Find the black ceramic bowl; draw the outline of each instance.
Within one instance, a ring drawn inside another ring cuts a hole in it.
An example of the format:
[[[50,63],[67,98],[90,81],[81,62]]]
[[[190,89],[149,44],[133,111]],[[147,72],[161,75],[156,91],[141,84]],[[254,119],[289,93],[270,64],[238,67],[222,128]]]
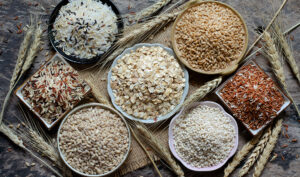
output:
[[[53,27],[54,22],[57,17],[62,6],[63,6],[69,3],[69,1],[67,0],[62,0],[54,9],[50,17],[48,27],[48,34],[50,42],[54,49],[59,53],[67,60],[73,63],[82,64],[89,64],[96,63],[100,59],[103,54],[97,55],[94,57],[89,59],[85,58],[80,58],[75,56],[69,55],[63,52],[64,51],[60,48],[58,46],[59,43],[55,42]],[[107,0],[99,0],[103,3],[106,4],[111,7],[113,12],[117,15],[118,19],[117,22],[118,30],[118,34],[120,34],[123,28],[123,24],[119,10],[117,8],[111,1]],[[112,45],[117,41],[115,40],[113,44]]]

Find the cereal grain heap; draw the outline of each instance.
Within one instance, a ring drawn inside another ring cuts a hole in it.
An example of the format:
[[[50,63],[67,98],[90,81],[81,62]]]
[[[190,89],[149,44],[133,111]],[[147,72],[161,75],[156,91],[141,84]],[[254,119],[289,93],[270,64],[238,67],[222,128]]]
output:
[[[53,28],[55,40],[56,43],[59,43],[58,47],[62,49],[67,55],[72,55],[80,58],[84,58],[89,59],[97,55],[102,54],[107,51],[115,40],[115,36],[118,32],[117,23],[117,16],[108,5],[104,4],[100,1],[92,0],[72,0],[71,2],[64,6],[60,9],[59,14],[54,23]]]
[[[83,173],[92,175],[103,174],[112,170],[120,164],[129,148],[129,135],[127,127],[120,117],[110,111],[96,107],[91,107],[89,108],[85,108],[71,115],[64,123],[61,128],[59,138],[59,146],[64,157],[68,164],[77,170]]]
[[[46,122],[50,124],[56,120],[64,113],[74,107],[75,104],[83,98],[83,97],[90,88],[85,82],[80,79],[78,73],[70,66],[59,60],[54,60],[48,63],[32,76],[22,90],[22,94],[24,98],[33,108]]]
[[[255,130],[261,127],[271,120],[271,119],[276,117],[279,110],[284,103],[284,99],[278,88],[274,83],[271,78],[264,73],[256,66],[252,64],[249,64],[242,67],[238,73],[221,89],[220,94],[223,99],[233,112],[233,115],[249,126],[251,129]]]
[[[202,105],[199,105],[191,110],[191,112],[183,114],[181,117],[177,118],[173,128],[174,138],[174,143],[175,149],[177,153],[184,161],[193,166],[198,168],[209,167],[222,163],[228,156],[230,152],[234,146],[235,140],[235,128],[230,124],[231,120],[218,108],[211,107]]]
[[[182,97],[185,84],[184,71],[178,63],[177,60],[161,47],[139,47],[136,51],[132,51],[121,58],[112,70],[111,85],[115,99],[115,103],[121,107],[127,113],[137,118],[146,119],[154,119],[160,116],[168,113],[178,105]]]
[[[180,57],[187,61],[192,68],[207,71],[213,71],[226,68],[232,61],[236,60],[241,56],[244,45],[245,47],[246,33],[242,21],[231,9],[213,2],[207,2],[190,8],[186,12],[177,23],[175,29],[175,39],[176,43],[175,45],[179,52]]]

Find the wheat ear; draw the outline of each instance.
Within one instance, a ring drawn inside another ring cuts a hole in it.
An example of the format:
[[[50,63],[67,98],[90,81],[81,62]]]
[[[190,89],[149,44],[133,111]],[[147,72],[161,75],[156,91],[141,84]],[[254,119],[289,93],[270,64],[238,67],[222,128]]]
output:
[[[162,144],[153,134],[153,133],[148,130],[144,125],[138,124],[136,126],[138,130],[140,133],[140,135],[147,144],[150,145],[153,150],[169,165],[173,170],[176,174],[176,175],[181,177],[184,176],[184,173],[182,169],[181,168],[172,157],[170,151],[164,146]]]
[[[171,0],[158,0],[156,3],[143,10],[135,15],[134,20],[137,21],[138,21],[153,14],[163,7],[168,4]]]
[[[249,170],[258,158],[264,149],[270,137],[272,132],[271,127],[270,125],[265,131],[263,136],[260,139],[258,143],[247,160],[242,168],[239,173],[239,176],[243,176],[248,173]]]
[[[276,34],[276,36],[282,49],[283,49],[284,54],[291,68],[299,83],[300,83],[300,74],[299,69],[296,62],[290,47],[287,41],[278,24],[275,24],[274,26],[274,30]]]
[[[268,59],[272,66],[273,70],[274,73],[280,83],[283,87],[285,91],[292,101],[294,105],[298,115],[300,118],[300,112],[297,105],[288,91],[287,86],[285,80],[284,72],[283,69],[281,61],[280,63],[280,58],[278,52],[277,52],[275,43],[271,36],[271,34],[267,31],[265,31],[264,35],[263,39],[264,38],[265,45],[264,50]]]
[[[136,43],[141,41],[146,38],[150,36],[148,33],[150,33],[152,29],[156,27],[160,27],[175,19],[179,13],[177,12],[171,12],[173,13],[164,14],[156,17],[151,20],[148,21],[143,24],[138,28],[132,31],[128,34],[118,40],[114,46],[112,46],[110,50],[105,53],[98,64],[94,66],[99,66],[100,64],[99,71],[100,72],[110,65],[107,65],[112,61],[127,48],[135,44]]]
[[[30,40],[34,31],[34,26],[35,25],[31,24],[21,44],[19,51],[17,60],[12,77],[10,81],[10,84],[8,93],[7,93],[3,103],[0,115],[0,124],[2,123],[3,115],[4,117],[4,112],[6,108],[8,101],[15,86],[22,70],[23,65],[25,60],[26,60],[26,54],[28,50],[28,48],[30,44]]]
[[[35,58],[37,54],[40,49],[41,42],[42,30],[40,25],[38,25],[35,32],[34,38],[32,44],[29,49],[28,54],[24,63],[23,68],[22,66],[22,71],[20,75],[21,76],[29,69],[34,61]]]
[[[14,89],[13,88],[18,78],[23,66],[24,62],[26,58],[26,54],[29,46],[30,44],[31,38],[34,31],[34,29],[33,25],[30,25],[29,29],[28,29],[24,38],[19,49],[17,60],[13,73],[12,77],[10,81],[10,89]]]
[[[261,174],[266,164],[267,163],[271,153],[273,150],[276,144],[278,137],[279,134],[281,130],[283,119],[279,119],[276,123],[275,127],[272,130],[272,134],[264,150],[257,163],[255,167],[255,171],[254,172],[253,177],[259,177]]]
[[[131,126],[131,124],[129,127],[132,134],[136,140],[137,142],[141,147],[145,153],[146,155],[150,160],[159,176],[162,177],[162,176],[158,168],[153,159],[150,155],[148,151],[137,136],[135,132]]]
[[[46,162],[33,153],[31,150],[26,147],[25,147],[23,142],[19,137],[15,131],[14,131],[3,123],[0,126],[0,132],[1,132],[6,136],[15,144],[27,152],[39,161],[43,163],[45,165],[53,172],[57,175],[61,177],[63,177],[63,175],[56,170],[50,165]]]
[[[224,177],[228,177],[235,169],[240,163],[244,158],[250,151],[258,142],[262,134],[261,133],[257,135],[244,145],[241,150],[239,150],[235,156],[233,158],[232,162],[230,162],[227,166],[224,171]]]
[[[125,44],[129,41],[149,31],[155,27],[164,23],[166,23],[175,19],[180,12],[170,12],[172,13],[168,13],[160,15],[144,23],[141,27],[134,30],[129,33],[118,40],[116,44],[121,46]]]
[[[199,88],[191,95],[185,100],[182,106],[183,107],[184,107],[190,104],[203,98],[209,93],[217,87],[222,81],[222,76],[219,77],[213,80],[207,82],[202,86]]]

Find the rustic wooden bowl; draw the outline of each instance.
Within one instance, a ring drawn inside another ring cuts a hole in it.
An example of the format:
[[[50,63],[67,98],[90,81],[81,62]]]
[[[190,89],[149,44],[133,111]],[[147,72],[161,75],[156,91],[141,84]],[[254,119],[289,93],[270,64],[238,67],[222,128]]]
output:
[[[173,25],[172,29],[171,38],[173,49],[178,58],[185,66],[194,71],[198,73],[211,75],[216,74],[227,75],[232,73],[238,68],[238,64],[239,62],[243,57],[245,55],[248,43],[248,32],[246,24],[242,17],[237,11],[227,4],[215,1],[193,1],[187,5],[185,10],[178,16]],[[192,67],[185,58],[181,57],[179,49],[177,48],[177,44],[175,40],[175,28],[179,20],[180,21],[182,17],[185,14],[189,8],[197,6],[204,3],[213,3],[211,2],[216,3],[229,9],[235,13],[240,19],[241,20],[246,33],[246,37],[244,46],[242,52],[240,56],[237,60],[233,61],[225,68],[212,71],[205,71],[201,69],[197,69]]]

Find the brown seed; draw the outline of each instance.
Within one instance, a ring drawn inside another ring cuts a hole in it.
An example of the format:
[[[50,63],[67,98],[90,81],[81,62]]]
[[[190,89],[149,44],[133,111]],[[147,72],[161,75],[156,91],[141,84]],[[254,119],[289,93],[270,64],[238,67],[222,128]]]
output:
[[[294,37],[295,36],[291,35],[290,36],[291,41],[294,41]]]
[[[292,139],[291,143],[292,142],[297,142],[297,139]]]
[[[281,153],[281,158],[284,162],[285,159],[283,155]]]
[[[284,148],[289,147],[287,146],[289,145],[285,144],[280,147]]]

